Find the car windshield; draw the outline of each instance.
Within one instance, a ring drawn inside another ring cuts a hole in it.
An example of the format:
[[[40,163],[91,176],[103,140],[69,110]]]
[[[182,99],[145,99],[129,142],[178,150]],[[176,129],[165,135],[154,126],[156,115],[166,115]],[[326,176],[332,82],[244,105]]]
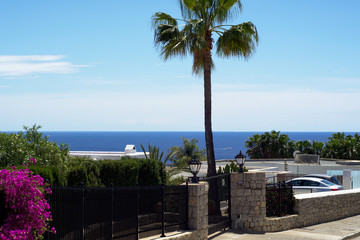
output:
[[[322,179],[321,182],[329,186],[335,185],[335,184],[329,181]]]

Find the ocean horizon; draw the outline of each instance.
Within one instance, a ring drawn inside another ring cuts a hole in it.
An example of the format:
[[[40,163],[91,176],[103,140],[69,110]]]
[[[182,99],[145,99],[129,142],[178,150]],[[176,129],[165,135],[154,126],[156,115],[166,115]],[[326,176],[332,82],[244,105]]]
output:
[[[126,145],[129,144],[135,145],[138,152],[142,152],[141,143],[147,151],[149,144],[157,146],[166,154],[171,146],[183,145],[182,137],[191,139],[194,138],[198,139],[198,145],[200,149],[205,149],[205,137],[204,132],[156,131],[69,131],[41,131],[44,136],[48,136],[50,140],[58,144],[63,143],[68,144],[71,151],[124,151]],[[214,131],[213,135],[215,156],[216,160],[227,159],[234,159],[234,156],[238,154],[240,150],[246,154],[245,142],[251,136],[257,133],[261,134],[265,132],[226,132]],[[279,132],[282,134],[288,134],[291,140],[297,141],[302,140],[306,140],[326,142],[331,135],[337,132]],[[346,132],[346,134],[353,134],[356,132]]]

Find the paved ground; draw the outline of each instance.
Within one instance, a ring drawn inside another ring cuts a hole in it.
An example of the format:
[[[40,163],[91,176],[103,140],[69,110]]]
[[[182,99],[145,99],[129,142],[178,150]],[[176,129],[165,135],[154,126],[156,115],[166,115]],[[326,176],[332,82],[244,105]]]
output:
[[[209,239],[214,240],[274,240],[289,240],[287,239],[296,240],[304,239],[319,240],[321,239],[326,240],[337,240],[344,239],[351,240],[353,239],[360,240],[360,215],[355,216],[339,220],[320,224],[307,227],[294,229],[280,232],[272,233],[267,233],[263,234],[259,233],[251,233],[239,232],[230,230],[210,236]]]

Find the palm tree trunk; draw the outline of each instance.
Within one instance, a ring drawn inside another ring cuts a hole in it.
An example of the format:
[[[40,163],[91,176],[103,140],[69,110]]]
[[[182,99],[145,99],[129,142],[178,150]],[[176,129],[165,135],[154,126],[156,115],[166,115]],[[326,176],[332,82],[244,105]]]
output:
[[[207,153],[208,173],[208,177],[215,176],[216,174],[216,169],[215,158],[213,141],[212,126],[212,111],[211,90],[211,77],[210,62],[209,64],[205,64],[204,69],[204,108],[205,112],[204,117],[205,127],[205,131],[206,149]]]
[[[212,114],[211,87],[211,54],[209,49],[204,58],[204,104],[205,112],[204,116],[205,124],[205,135],[207,156],[208,172],[208,177],[216,176],[216,166],[214,150],[212,128],[212,120],[211,122]],[[219,196],[218,192],[217,179],[211,179],[209,182],[209,196],[210,200],[214,201],[214,207],[216,208],[209,212],[209,214],[220,215],[220,207]]]

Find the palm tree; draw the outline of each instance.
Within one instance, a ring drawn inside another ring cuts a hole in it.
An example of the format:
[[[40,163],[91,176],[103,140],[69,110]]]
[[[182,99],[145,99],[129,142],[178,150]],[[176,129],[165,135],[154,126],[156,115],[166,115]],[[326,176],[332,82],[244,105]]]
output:
[[[204,79],[205,134],[208,168],[208,176],[212,176],[216,175],[216,168],[213,141],[211,115],[211,73],[214,68],[214,63],[212,57],[213,44],[215,41],[213,34],[217,34],[216,51],[217,55],[221,57],[237,57],[247,59],[255,53],[255,48],[258,42],[258,34],[255,26],[252,22],[247,22],[236,25],[225,25],[225,23],[242,11],[242,5],[240,0],[179,0],[182,18],[180,19],[174,18],[168,14],[160,12],[153,15],[152,20],[152,24],[155,31],[154,35],[155,45],[160,47],[161,51],[161,56],[164,61],[176,56],[183,57],[190,53],[193,57],[193,65],[192,69],[194,74],[203,75]]]
[[[246,154],[248,154],[251,160],[252,159],[257,159],[262,158],[263,154],[262,155],[261,140],[261,135],[259,134],[254,134],[254,135],[249,137],[247,141],[245,143],[245,147],[249,149],[246,152]]]
[[[169,149],[173,153],[170,159],[174,164],[175,167],[181,168],[183,169],[188,168],[188,162],[190,162],[192,158],[196,158],[197,160],[201,161],[205,159],[205,152],[203,149],[199,149],[198,145],[198,141],[197,139],[193,139],[181,138],[183,141],[183,146],[174,146]]]
[[[160,148],[152,145],[150,143],[148,146],[149,151],[147,152],[149,153],[148,155],[143,145],[141,143],[140,145],[144,153],[144,155],[147,160],[150,159],[156,160],[163,163],[164,165],[165,166],[169,160],[175,153],[172,151],[171,151],[167,154],[166,154],[164,159],[162,158],[164,154],[164,152],[163,150],[160,154]]]

